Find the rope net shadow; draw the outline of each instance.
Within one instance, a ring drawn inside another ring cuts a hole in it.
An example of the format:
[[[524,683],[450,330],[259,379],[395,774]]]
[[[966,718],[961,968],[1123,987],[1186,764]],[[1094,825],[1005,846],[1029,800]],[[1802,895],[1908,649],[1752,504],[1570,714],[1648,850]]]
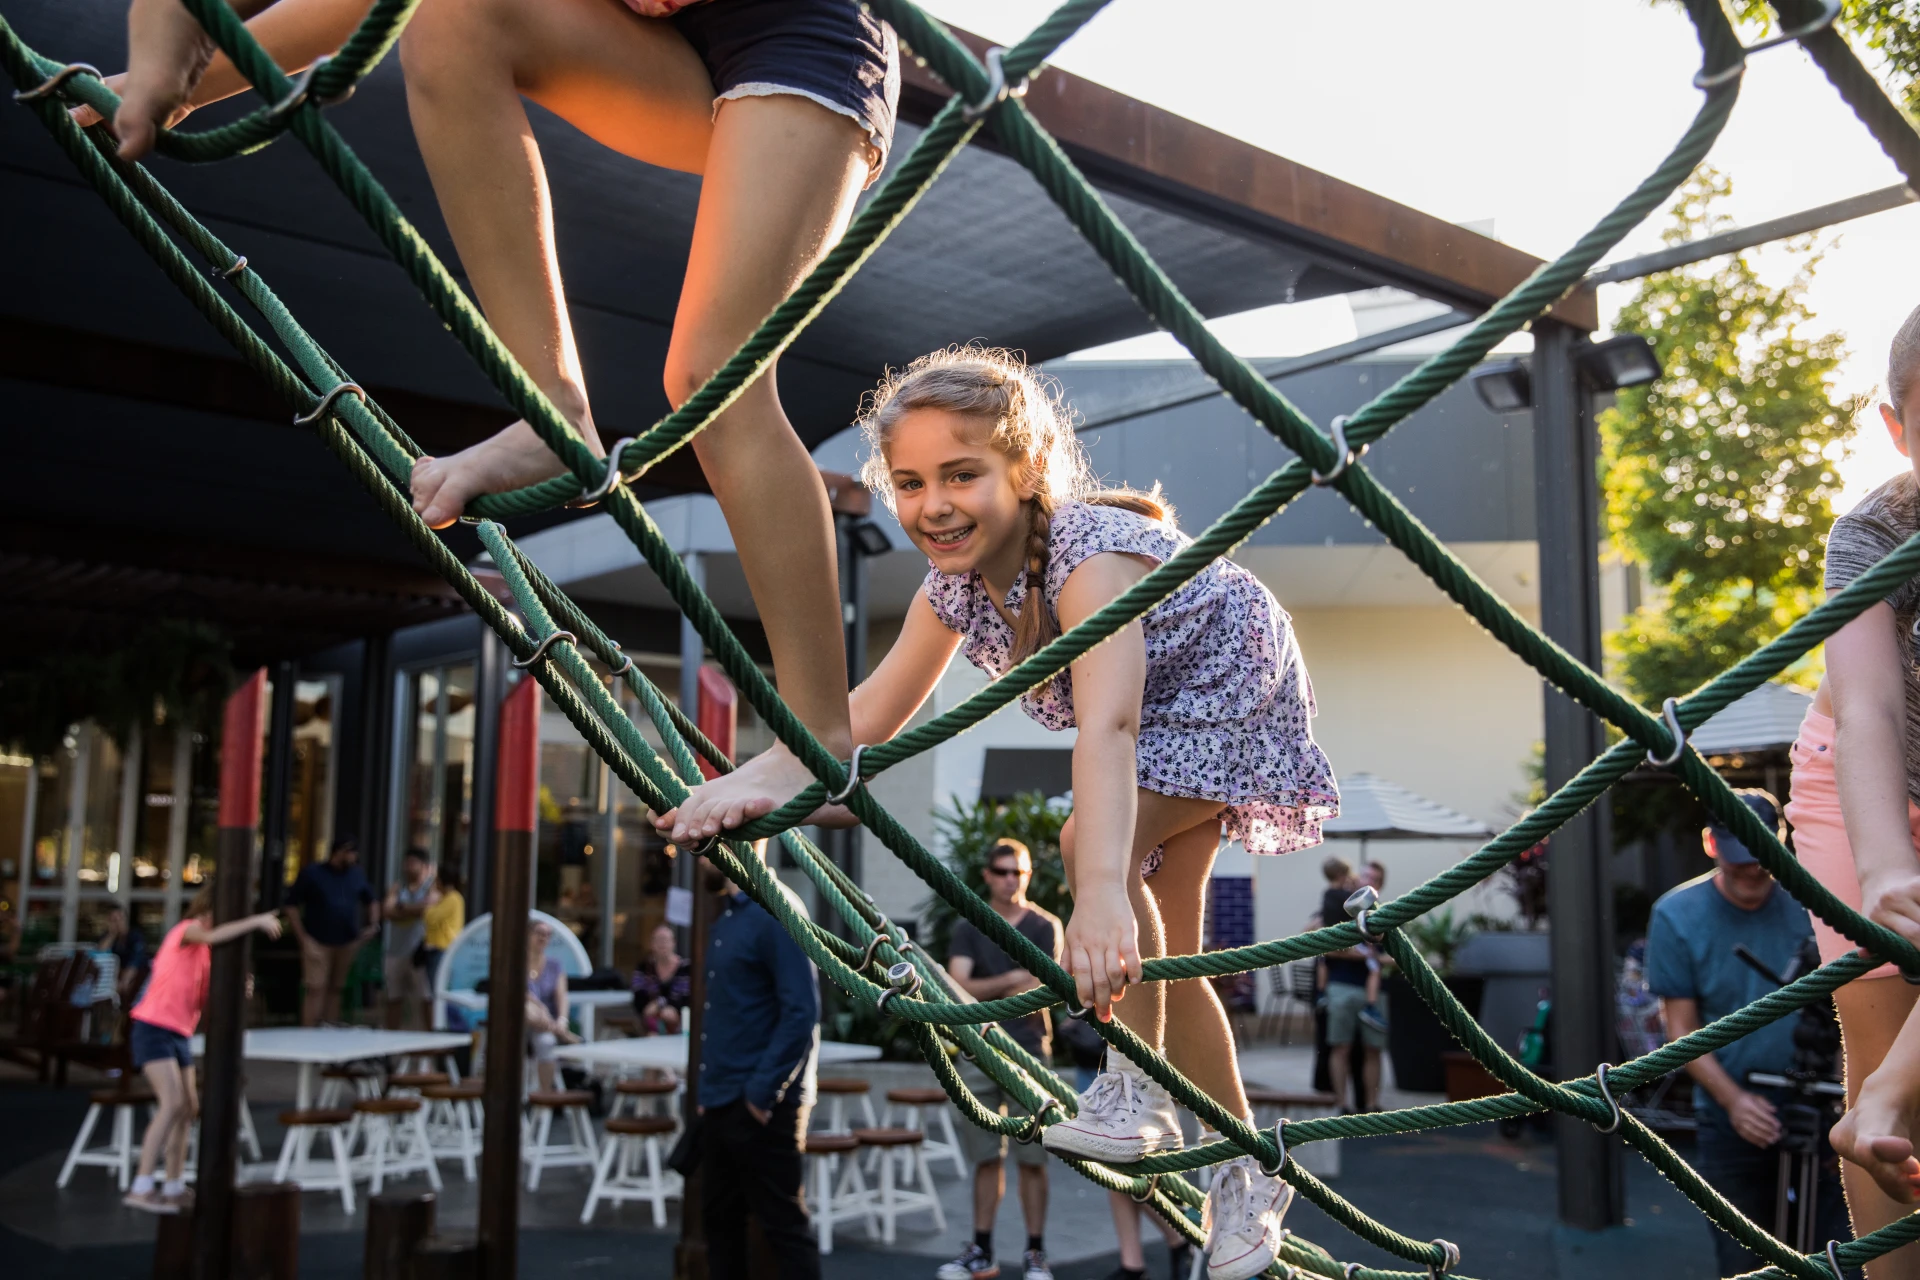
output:
[[[1759,650],[1654,718],[1506,606],[1357,461],[1358,453],[1470,370],[1494,345],[1540,316],[1682,182],[1707,153],[1735,106],[1746,53],[1717,0],[1684,0],[1702,49],[1701,107],[1661,165],[1561,257],[1540,267],[1457,340],[1359,409],[1330,438],[1207,331],[1203,320],[1019,100],[1046,57],[1104,7],[1105,0],[1068,0],[1016,46],[981,62],[911,0],[866,0],[954,94],[824,259],[695,396],[602,462],[527,377],[413,226],[323,116],[391,49],[418,0],[377,0],[362,26],[334,57],[291,80],[276,67],[223,0],[183,1],[270,105],[217,129],[163,132],[157,149],[174,159],[205,163],[250,153],[290,131],[312,154],[517,413],[529,421],[571,474],[469,504],[480,537],[510,589],[519,617],[492,595],[411,509],[407,479],[420,449],[293,317],[254,268],[191,215],[142,167],[121,162],[105,129],[76,126],[67,107],[84,102],[110,118],[118,100],[91,67],[64,65],[32,51],[0,17],[0,58],[27,105],[163,271],[333,451],[642,802],[658,812],[674,807],[701,778],[699,763],[733,767],[594,622],[522,553],[496,520],[598,496],[759,715],[817,778],[792,802],[700,851],[778,918],[819,968],[855,1003],[903,1019],[956,1107],[973,1125],[1027,1141],[1075,1107],[1075,1091],[993,1023],[1077,1000],[1071,976],[989,907],[859,784],[973,726],[1141,615],[1320,481],[1331,484],[1464,610],[1553,685],[1624,735],[1523,819],[1444,873],[1352,922],[1235,949],[1146,961],[1145,980],[1209,978],[1323,954],[1377,937],[1456,1039],[1511,1092],[1473,1101],[1254,1128],[1220,1106],[1117,1022],[1090,1024],[1219,1134],[1220,1141],[1123,1166],[1071,1161],[1089,1180],[1149,1203],[1197,1243],[1202,1193],[1182,1173],[1250,1154],[1355,1235],[1415,1266],[1407,1272],[1340,1264],[1326,1249],[1290,1234],[1269,1274],[1348,1280],[1410,1280],[1452,1271],[1461,1261],[1451,1244],[1413,1240],[1361,1211],[1288,1157],[1302,1143],[1420,1131],[1555,1110],[1620,1134],[1724,1231],[1771,1264],[1751,1276],[1835,1280],[1827,1254],[1801,1255],[1737,1211],[1658,1136],[1611,1100],[1821,998],[1885,960],[1920,978],[1920,950],[1841,903],[1802,866],[1685,741],[1685,733],[1777,673],[1920,570],[1919,535]],[[1179,339],[1220,387],[1296,455],[1174,556],[1094,615],[958,706],[856,756],[858,775],[826,751],[783,703],[627,486],[715,420],[824,308],[983,126],[1030,171],[1149,316]],[[1552,1082],[1525,1068],[1484,1032],[1401,931],[1406,924],[1494,874],[1593,802],[1646,757],[1668,766],[1808,909],[1864,948],[1654,1052],[1580,1079]],[[1043,985],[1022,995],[974,1003],[795,827],[830,794],[842,793],[864,827]],[[1920,137],[1831,26],[1832,9],[1816,0],[1775,0],[1779,15],[1915,189],[1920,191]],[[844,939],[797,913],[751,845],[776,836],[855,937]],[[1854,1267],[1920,1237],[1920,1213],[1837,1248],[1838,1262]],[[955,1046],[1030,1114],[1010,1117],[986,1110],[962,1083],[947,1047]],[[624,683],[657,730],[666,754],[655,752],[588,658]],[[240,316],[225,290],[238,294],[264,328]]]

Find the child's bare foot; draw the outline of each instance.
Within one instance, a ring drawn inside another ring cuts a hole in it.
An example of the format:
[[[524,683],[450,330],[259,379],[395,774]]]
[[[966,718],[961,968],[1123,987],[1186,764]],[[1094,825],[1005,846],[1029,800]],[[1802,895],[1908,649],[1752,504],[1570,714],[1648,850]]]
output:
[[[468,502],[480,495],[519,488],[563,473],[565,466],[523,419],[477,444],[444,458],[422,456],[415,462],[410,479],[414,509],[432,529],[450,526],[463,512]],[[596,432],[588,428],[583,434],[590,449],[598,456],[604,456],[604,448]]]
[[[679,807],[654,818],[655,827],[676,844],[704,840],[775,810],[815,780],[812,772],[782,746],[760,754],[731,774],[726,774],[697,786]],[[852,826],[856,820],[843,805],[822,806],[806,821],[827,826]]]
[[[1920,1159],[1916,1159],[1912,1136],[1917,1118],[1911,1105],[1904,1105],[1898,1089],[1875,1090],[1870,1077],[1853,1107],[1848,1110],[1830,1131],[1830,1142],[1836,1153],[1864,1169],[1890,1198],[1905,1205],[1920,1202]]]

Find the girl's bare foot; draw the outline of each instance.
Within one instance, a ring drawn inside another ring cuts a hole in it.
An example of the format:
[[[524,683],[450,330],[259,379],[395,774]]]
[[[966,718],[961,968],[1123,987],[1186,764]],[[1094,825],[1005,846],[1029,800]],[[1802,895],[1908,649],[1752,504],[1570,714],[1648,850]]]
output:
[[[1875,1090],[1871,1076],[1853,1107],[1848,1110],[1830,1131],[1830,1143],[1837,1154],[1863,1168],[1892,1200],[1905,1204],[1920,1202],[1920,1159],[1916,1159],[1913,1139],[1916,1117],[1911,1101],[1904,1099],[1900,1089]]]
[[[479,495],[516,489],[564,473],[565,467],[524,419],[467,448],[445,458],[423,456],[415,461],[411,477],[413,508],[432,529],[452,525],[464,511],[467,503]],[[596,432],[587,428],[582,433],[589,448],[598,456],[604,456],[604,447]]]
[[[762,753],[732,773],[698,785],[678,808],[653,818],[656,828],[676,844],[703,840],[769,813],[792,798],[816,779],[811,772],[783,746]],[[844,806],[822,806],[805,821],[823,826],[852,826],[857,821]]]

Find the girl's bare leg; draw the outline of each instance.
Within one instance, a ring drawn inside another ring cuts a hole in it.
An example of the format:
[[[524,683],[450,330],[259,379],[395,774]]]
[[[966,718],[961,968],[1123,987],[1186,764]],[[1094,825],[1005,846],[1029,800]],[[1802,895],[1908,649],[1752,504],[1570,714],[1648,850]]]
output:
[[[1171,1063],[1228,1111],[1243,1119],[1251,1115],[1237,1064],[1237,1053],[1229,1018],[1211,983],[1202,978],[1159,984],[1165,988],[1165,1052]],[[1220,823],[1215,818],[1183,831],[1166,841],[1162,865],[1148,884],[1158,902],[1165,933],[1166,954],[1183,955],[1201,952],[1206,888],[1219,845]]]
[[[184,1130],[183,1120],[186,1113],[186,1095],[181,1070],[172,1058],[145,1063],[143,1074],[155,1096],[155,1109],[142,1140],[137,1172],[141,1177],[151,1177],[165,1155],[171,1165],[171,1137],[176,1124]]]
[[[1848,1111],[1831,1134],[1836,1152],[1872,1157],[1872,1151],[1856,1151],[1901,1125],[1899,1100],[1884,1101],[1865,1086],[1882,1068],[1915,1007],[1920,990],[1903,982],[1887,979],[1859,979],[1834,992],[1843,1038]],[[1841,1161],[1841,1172],[1854,1234],[1859,1237],[1904,1217],[1913,1206],[1890,1196],[1866,1167],[1851,1158]],[[1907,1245],[1865,1265],[1869,1280],[1920,1280],[1920,1250]],[[1912,1128],[1901,1135],[1911,1140]]]
[[[670,22],[642,18],[605,0],[425,0],[400,43],[412,122],[444,216],[480,304],[501,339],[559,411],[575,424],[590,449],[603,454],[568,316],[554,239],[551,202],[546,172],[521,99],[529,96],[613,149],[663,167],[699,173],[710,142],[711,85],[706,69]],[[412,480],[415,509],[435,528],[451,524],[472,497],[560,474],[560,462],[522,421],[451,457],[419,459]]]
[[[168,1184],[178,1183],[183,1177],[186,1156],[192,1129],[198,1118],[196,1071],[191,1067],[179,1069],[182,1097],[182,1104],[167,1145],[165,1174]]]

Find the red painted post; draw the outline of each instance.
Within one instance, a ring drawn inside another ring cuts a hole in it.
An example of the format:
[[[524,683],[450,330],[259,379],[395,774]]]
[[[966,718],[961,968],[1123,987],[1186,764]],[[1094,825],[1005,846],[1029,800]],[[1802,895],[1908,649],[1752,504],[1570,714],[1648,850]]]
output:
[[[695,722],[700,731],[729,759],[734,755],[737,725],[737,691],[729,677],[715,667],[702,666],[697,677],[698,692]],[[717,777],[717,771],[702,758],[699,762],[706,777]]]
[[[517,1266],[521,1108],[524,1057],[526,965],[534,838],[538,808],[540,687],[533,678],[522,678],[502,703],[495,803],[495,854],[485,1075],[485,1114],[478,1230],[481,1273],[485,1280],[513,1280]]]
[[[244,991],[250,952],[250,934],[218,946],[212,956],[208,997],[202,1023],[205,1039],[201,1086],[200,1138],[193,1235],[193,1274],[196,1280],[228,1280],[233,1260],[235,1179],[244,1023]],[[221,746],[221,772],[213,921],[219,925],[246,916],[252,907],[261,780],[263,720],[267,707],[267,674],[264,668],[254,671],[226,701]]]

